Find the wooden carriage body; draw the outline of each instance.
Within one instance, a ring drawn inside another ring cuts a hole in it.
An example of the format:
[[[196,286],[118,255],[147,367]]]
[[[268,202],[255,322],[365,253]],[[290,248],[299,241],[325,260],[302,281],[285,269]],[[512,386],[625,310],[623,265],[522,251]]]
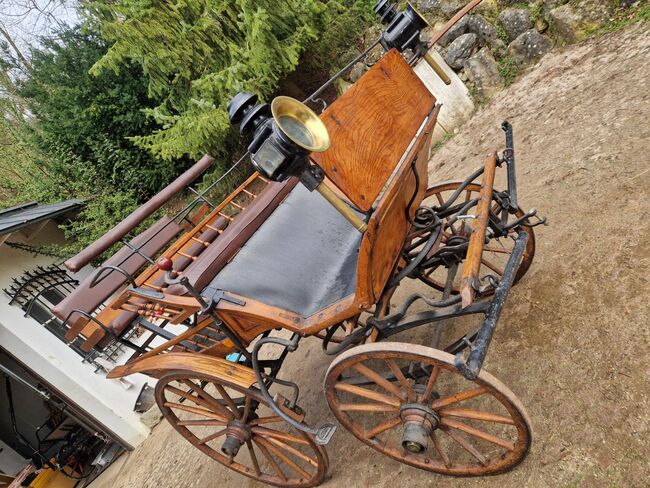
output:
[[[427,188],[427,167],[431,138],[439,108],[433,96],[397,51],[391,51],[320,115],[332,137],[331,149],[312,158],[324,171],[330,183],[368,225],[367,231],[361,234],[317,193],[311,193],[293,178],[283,183],[272,183],[255,173],[214,209],[207,213],[197,225],[172,243],[161,255],[169,258],[207,298],[223,291],[233,299],[216,302],[215,312],[246,345],[264,332],[275,329],[286,329],[307,337],[374,307],[398,259],[415,212]],[[73,295],[54,311],[71,324],[68,339],[80,334],[86,338],[85,350],[107,343],[108,329],[121,336],[140,316],[150,321],[180,323],[199,313],[200,306],[181,285],[166,286],[163,273],[154,263],[137,276],[92,321],[85,317],[68,317],[80,299]],[[145,352],[133,356],[135,361],[171,351],[198,352],[223,356],[235,350],[230,340],[213,341],[218,329],[210,317],[199,317],[192,328]],[[157,236],[162,242],[178,232],[177,226],[168,225]],[[130,271],[145,260],[126,247],[120,253],[131,253]],[[142,250],[155,254],[161,245],[152,240]],[[170,221],[165,217],[151,227],[155,232]],[[115,371],[114,375],[133,371],[133,364]],[[124,278],[118,272],[112,272],[115,282]]]
[[[67,339],[84,338],[82,350],[100,349],[117,340],[135,350],[130,359],[109,372],[109,379],[142,372],[157,378],[156,400],[168,422],[197,448],[232,470],[276,486],[311,487],[323,481],[328,463],[324,447],[337,427],[326,423],[315,429],[305,422],[305,413],[298,405],[299,385],[277,375],[288,353],[295,351],[301,337],[321,337],[325,354],[338,355],[328,369],[324,382],[325,398],[338,421],[365,444],[397,460],[424,470],[452,475],[497,474],[515,466],[525,457],[531,442],[530,423],[516,396],[481,367],[509,290],[528,270],[534,253],[533,212],[524,213],[517,204],[512,127],[505,123],[507,149],[502,158],[493,150],[483,166],[464,181],[429,186],[428,169],[432,134],[441,107],[399,52],[391,49],[319,116],[333,141],[327,151],[310,154],[311,163],[323,170],[327,190],[334,193],[342,210],[295,178],[275,183],[254,172],[219,204],[211,203],[203,191],[176,217],[164,216],[128,242],[124,237],[204,172],[214,160],[207,156],[97,242],[64,264],[75,272],[120,240],[125,244],[53,311],[69,325]],[[470,314],[484,314],[480,327],[446,347],[440,347],[441,321]],[[435,335],[430,347],[382,341],[421,325],[430,325]],[[408,276],[428,286],[427,294],[413,293],[393,312],[389,302],[400,282]],[[508,169],[508,192],[499,192],[493,187],[496,168],[505,163]],[[267,344],[281,345],[282,353],[261,363],[257,354]],[[463,437],[465,433],[496,448],[487,457]],[[355,416],[383,414],[391,416],[370,428]],[[502,270],[484,258],[484,251],[506,257]],[[492,434],[456,419],[505,428]],[[246,465],[235,458],[245,444],[252,460]],[[268,390],[279,385],[293,390],[291,399]],[[406,315],[415,301],[423,301],[429,310]],[[345,335],[337,346],[327,349],[335,332],[344,329]],[[448,453],[436,433],[445,433],[453,443]],[[473,408],[453,408],[456,403],[480,400]],[[221,429],[199,435],[188,426]],[[137,341],[125,337],[137,328],[145,332]],[[266,470],[261,467],[254,447],[269,461]],[[288,331],[291,339],[270,336],[275,330]],[[379,441],[400,426],[404,434]],[[280,460],[291,472],[290,476],[278,466]],[[263,424],[282,424],[284,431]],[[225,438],[218,447],[208,444]],[[272,413],[261,417],[264,407]]]

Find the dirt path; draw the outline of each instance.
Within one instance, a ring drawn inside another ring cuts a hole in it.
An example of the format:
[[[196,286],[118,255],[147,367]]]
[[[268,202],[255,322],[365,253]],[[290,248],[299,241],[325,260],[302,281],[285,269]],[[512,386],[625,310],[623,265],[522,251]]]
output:
[[[331,477],[323,487],[466,486],[520,487],[575,486],[650,486],[650,284],[650,29],[646,24],[549,55],[540,64],[481,111],[431,159],[431,182],[462,178],[481,163],[491,146],[503,147],[499,123],[507,118],[515,125],[520,202],[527,209],[535,207],[549,219],[550,226],[537,229],[538,239],[537,255],[529,273],[512,292],[485,366],[520,397],[532,419],[535,436],[530,456],[515,471],[493,478],[459,480],[430,474],[385,459],[340,428],[328,448]],[[228,471],[198,452],[163,422],[140,448],[111,469],[92,488],[252,487],[262,486]],[[330,360],[322,355],[317,340],[308,340],[288,363],[284,377],[301,379],[303,406],[312,420],[329,418],[321,390],[322,379]]]

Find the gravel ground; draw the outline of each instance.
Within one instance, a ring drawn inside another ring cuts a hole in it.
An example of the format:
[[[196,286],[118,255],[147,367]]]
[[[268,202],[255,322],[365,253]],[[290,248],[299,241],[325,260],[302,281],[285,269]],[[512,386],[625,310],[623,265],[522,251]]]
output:
[[[328,448],[331,465],[325,487],[352,487],[435,486],[442,487],[650,486],[650,357],[648,320],[650,309],[650,100],[650,27],[646,24],[552,53],[484,108],[430,160],[430,183],[462,178],[481,163],[490,148],[503,146],[499,123],[506,118],[515,125],[520,202],[525,209],[536,208],[549,219],[549,227],[537,227],[537,254],[529,272],[511,294],[484,367],[514,390],[526,407],[533,424],[534,440],[529,457],[515,470],[493,478],[455,479],[423,472],[383,457],[340,428]],[[93,484],[92,488],[247,487],[262,486],[230,472],[196,450],[163,422],[137,450],[124,457]],[[318,340],[310,339],[287,361],[284,377],[301,379],[303,406],[312,422],[329,417],[321,386],[330,359],[321,355]]]

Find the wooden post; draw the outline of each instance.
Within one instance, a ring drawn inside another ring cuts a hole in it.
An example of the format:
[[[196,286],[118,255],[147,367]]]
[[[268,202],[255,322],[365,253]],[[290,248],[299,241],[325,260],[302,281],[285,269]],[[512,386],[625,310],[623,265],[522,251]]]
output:
[[[496,168],[497,156],[496,152],[492,152],[486,160],[479,200],[476,207],[476,218],[472,219],[470,224],[471,232],[466,259],[464,263],[460,288],[463,308],[472,304],[475,296],[475,288],[478,283],[478,276],[485,239],[486,231],[489,220],[490,206],[492,199],[493,187]]]

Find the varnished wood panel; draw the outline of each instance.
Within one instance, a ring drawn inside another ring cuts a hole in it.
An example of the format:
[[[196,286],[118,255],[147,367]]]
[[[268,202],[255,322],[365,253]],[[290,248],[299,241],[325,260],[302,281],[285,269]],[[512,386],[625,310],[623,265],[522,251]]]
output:
[[[376,211],[368,223],[368,229],[361,243],[357,276],[357,298],[362,302],[372,303],[378,299],[398,258],[410,226],[406,213],[408,209],[410,219],[414,217],[414,213],[424,197],[428,181],[428,160],[431,137],[440,108],[438,105],[430,115],[410,149],[395,177],[381,198]],[[414,161],[418,178],[416,179],[412,166]]]
[[[328,178],[358,207],[365,212],[369,210],[385,185],[425,117],[429,114],[435,103],[435,99],[398,52],[392,49],[320,116],[330,133],[332,143],[329,150],[312,156],[325,172]]]
[[[192,353],[166,353],[136,361],[114,368],[106,377],[111,379],[118,378],[136,373],[148,373],[181,370],[204,374],[220,378],[247,389],[257,381],[253,370],[237,363],[233,363],[218,357]]]

